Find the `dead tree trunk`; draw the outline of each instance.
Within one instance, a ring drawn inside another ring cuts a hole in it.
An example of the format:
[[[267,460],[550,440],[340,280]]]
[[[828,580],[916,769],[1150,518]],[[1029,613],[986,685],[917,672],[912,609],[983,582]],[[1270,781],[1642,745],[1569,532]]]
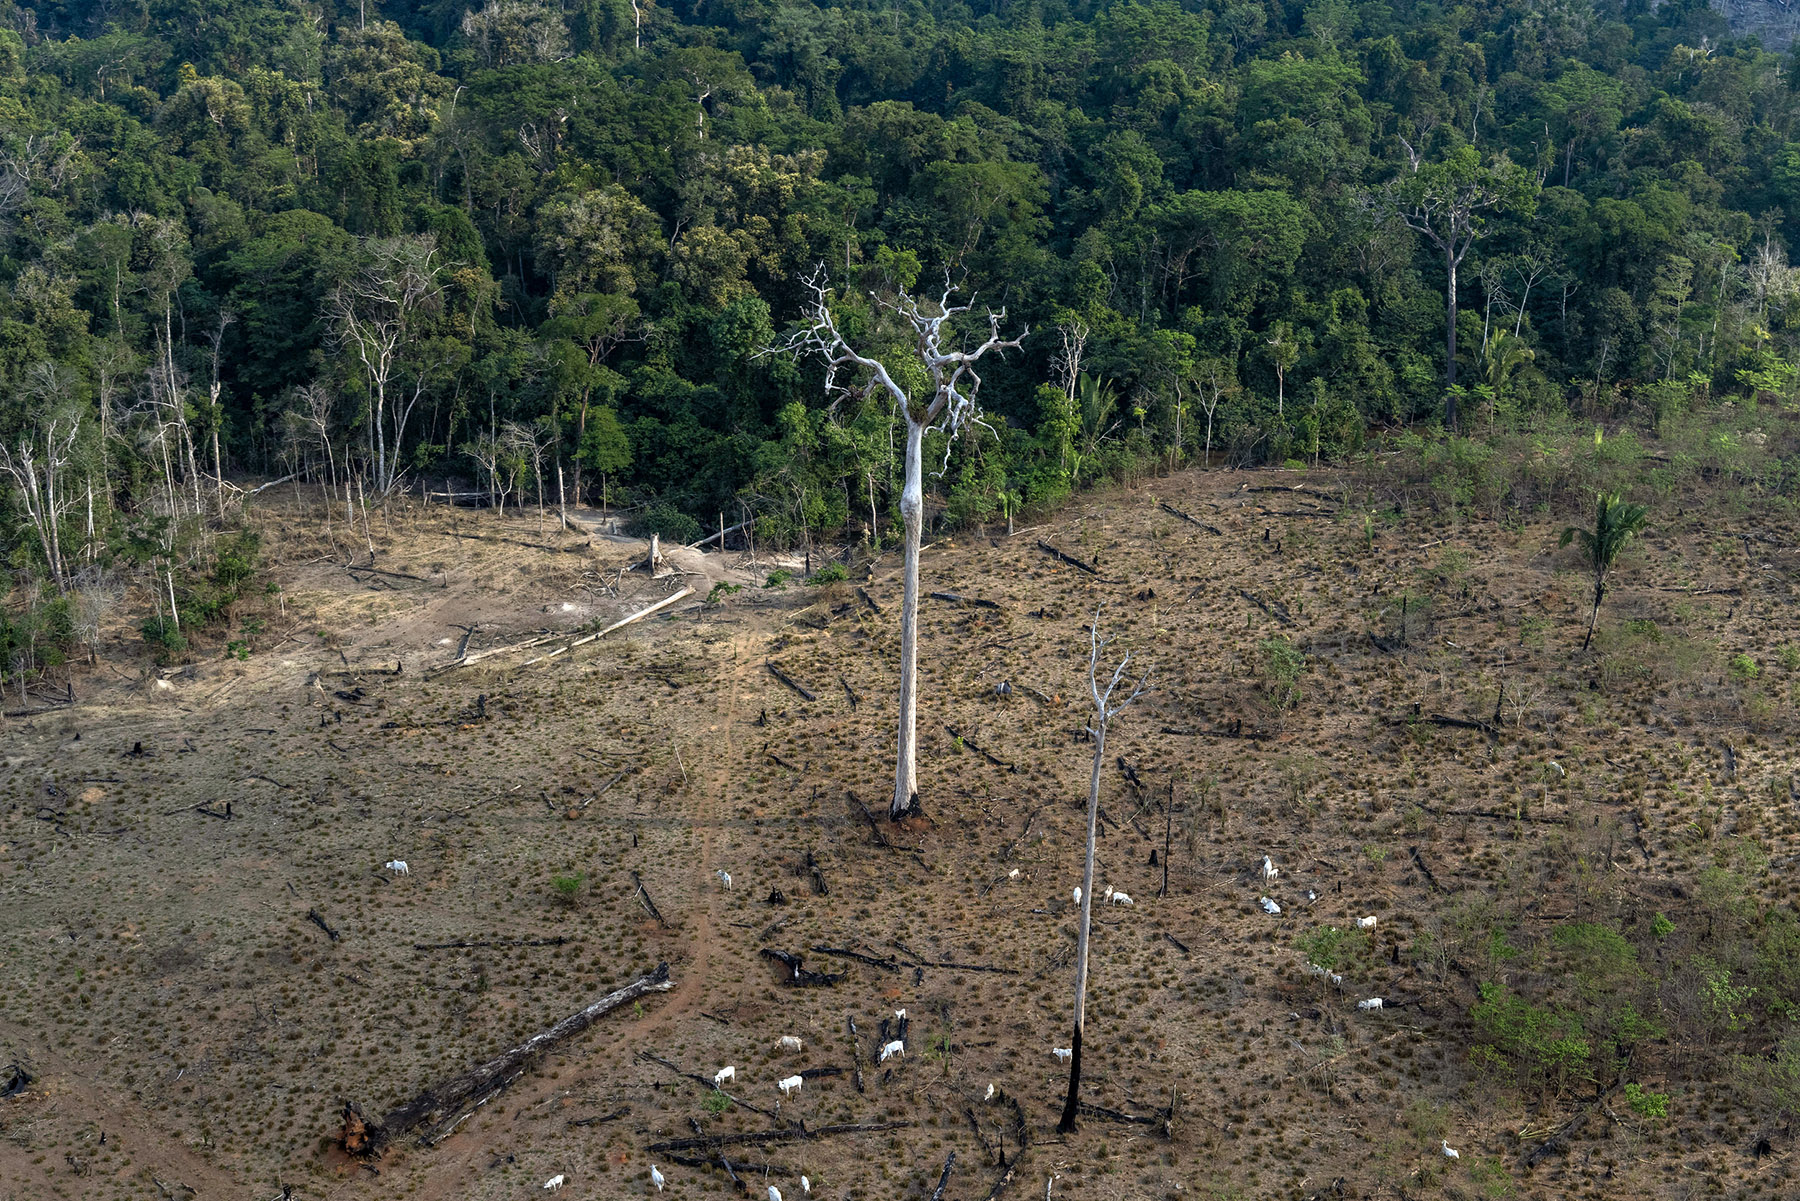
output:
[[[919,299],[902,290],[895,301],[877,299],[877,304],[897,317],[914,338],[914,349],[929,378],[930,396],[911,397],[881,361],[853,350],[836,326],[829,302],[831,292],[822,267],[805,283],[812,295],[805,308],[803,326],[787,338],[786,349],[797,357],[818,352],[827,362],[826,392],[847,394],[856,389],[840,379],[840,372],[866,373],[893,401],[906,422],[905,476],[900,505],[904,528],[904,560],[898,748],[891,818],[897,821],[917,806],[916,742],[918,561],[923,520],[922,443],[927,430],[942,429],[952,438],[966,426],[981,421],[975,399],[981,382],[974,365],[989,352],[1019,347],[1023,337],[1003,340],[998,329],[1006,311],[988,312],[989,336],[971,351],[946,349],[947,324],[972,310],[972,304],[950,304],[956,288],[948,283],[936,303]]]
[[[463,1112],[474,1109],[494,1097],[557,1045],[583,1030],[610,1011],[650,993],[673,988],[666,962],[650,973],[609,994],[487,1062],[429,1088],[374,1123],[367,1120],[353,1101],[345,1104],[339,1143],[347,1153],[371,1158],[390,1143],[426,1123],[454,1125]]]
[[[1089,947],[1100,781],[1109,720],[1145,693],[1149,672],[1145,672],[1125,699],[1115,704],[1111,701],[1133,658],[1128,652],[1118,664],[1104,689],[1098,682],[1099,656],[1110,640],[1099,639],[1100,613],[1097,609],[1091,629],[1090,690],[1095,712],[1093,735],[1095,747],[1091,771],[1085,858],[1080,904],[1070,1074],[1065,1106],[1057,1129],[1065,1135],[1076,1130],[1083,1051],[1085,997],[1089,960]]]

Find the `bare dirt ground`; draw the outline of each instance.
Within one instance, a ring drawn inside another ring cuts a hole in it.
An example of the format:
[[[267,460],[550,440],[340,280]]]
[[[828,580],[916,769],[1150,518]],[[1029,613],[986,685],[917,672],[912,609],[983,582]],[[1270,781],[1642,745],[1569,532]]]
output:
[[[1800,824],[1793,787],[1796,677],[1773,653],[1800,640],[1800,527],[1763,511],[1660,513],[1607,601],[1597,653],[1578,653],[1590,585],[1550,519],[1510,526],[1388,512],[1366,479],[1311,473],[1189,473],[1082,501],[1036,530],[939,540],[924,551],[924,587],[998,605],[922,602],[921,821],[875,834],[849,794],[879,813],[890,795],[899,590],[892,553],[838,585],[761,587],[774,564],[687,551],[661,580],[626,570],[643,546],[487,514],[399,513],[348,529],[297,503],[266,513],[277,595],[256,604],[249,659],[210,657],[174,673],[123,670],[128,646],[77,685],[78,705],[6,722],[0,822],[0,1065],[23,1065],[33,1083],[0,1103],[0,1197],[524,1197],[560,1173],[574,1198],[646,1193],[654,1161],[675,1197],[734,1194],[727,1172],[647,1148],[692,1135],[891,1121],[896,1129],[743,1149],[731,1166],[752,1190],[831,1198],[928,1198],[954,1150],[948,1197],[1055,1197],[1796,1196],[1793,1140],[1748,1154],[1763,1129],[1722,1079],[1696,1085],[1679,1031],[1648,1051],[1638,1078],[1672,1093],[1669,1122],[1497,1081],[1469,1059],[1468,1007],[1488,967],[1468,917],[1501,906],[1545,927],[1585,912],[1681,915],[1685,885],[1707,863],[1746,864],[1761,906],[1792,906]],[[1066,1076],[1050,1048],[1067,1045],[1089,742],[1084,734],[1088,627],[1098,606],[1104,631],[1153,667],[1155,691],[1114,723],[1103,784],[1098,878],[1136,901],[1096,912],[1084,1099],[1100,1107],[1066,1140],[1053,1132]],[[346,1099],[373,1115],[523,1039],[664,960],[677,988],[602,1019],[429,1149],[409,1141],[365,1167],[332,1146]],[[616,619],[687,585],[697,594],[663,613],[543,663],[524,650],[433,675],[459,655]],[[1304,972],[1298,939],[1367,914],[1381,919],[1347,956],[1342,990]],[[1291,711],[1269,704],[1258,644],[1281,635],[1307,655]],[[763,948],[800,953],[835,986],[792,989]],[[910,1016],[904,1057],[874,1065],[899,1008]],[[1596,1115],[1530,1168],[1525,1155],[1581,1112]],[[733,1064],[732,1104],[687,1078]],[[1098,568],[1091,575],[1044,553],[1040,540]],[[1762,665],[1754,681],[1726,670],[1740,652]],[[786,1101],[776,1079],[820,1068]],[[1494,721],[1498,735],[1430,720]],[[635,871],[667,923],[639,904]],[[572,904],[552,881],[580,874]]]

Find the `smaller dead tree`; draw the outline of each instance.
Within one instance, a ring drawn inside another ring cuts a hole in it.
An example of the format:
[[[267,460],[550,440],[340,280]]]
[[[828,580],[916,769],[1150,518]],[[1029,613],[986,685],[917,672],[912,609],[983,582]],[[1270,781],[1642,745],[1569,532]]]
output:
[[[1085,992],[1087,984],[1098,809],[1101,772],[1105,759],[1108,722],[1145,693],[1150,673],[1147,669],[1123,699],[1113,700],[1134,658],[1129,651],[1118,663],[1104,688],[1099,684],[1100,656],[1112,640],[1099,637],[1100,615],[1098,608],[1092,625],[1089,671],[1091,696],[1095,712],[1092,726],[1088,731],[1095,743],[1089,794],[1085,863],[1080,899],[1073,1023],[1068,1092],[1058,1128],[1060,1134],[1075,1132],[1083,1051]]]

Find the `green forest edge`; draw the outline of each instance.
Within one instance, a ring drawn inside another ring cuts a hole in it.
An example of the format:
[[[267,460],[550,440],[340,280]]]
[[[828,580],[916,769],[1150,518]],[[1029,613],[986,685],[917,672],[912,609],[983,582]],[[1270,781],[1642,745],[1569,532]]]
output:
[[[954,281],[1032,335],[982,381],[988,423],[959,439],[932,488],[936,528],[968,527],[1176,467],[1349,464],[1348,543],[1418,512],[1501,521],[1590,514],[1596,491],[1617,491],[1650,507],[1791,503],[1800,493],[1798,274],[1783,230],[1800,202],[1797,64],[1736,39],[1706,5],[1229,3],[940,5],[658,4],[611,0],[285,5],[238,0],[20,4],[0,1],[0,445],[5,447],[9,604],[0,623],[0,681],[21,700],[100,648],[102,625],[127,605],[160,663],[212,649],[247,656],[280,598],[258,575],[258,517],[228,479],[296,475],[356,508],[452,479],[505,505],[572,499],[630,507],[638,529],[682,541],[748,517],[760,545],[893,540],[897,523],[896,415],[879,395],[827,407],[820,363],[761,353],[802,313],[805,276],[826,264],[842,329],[914,388],[923,382],[901,334],[870,297]],[[1730,1062],[1762,1115],[1800,1110],[1800,934],[1791,909],[1758,910],[1755,839],[1738,838],[1673,921],[1586,896],[1595,915],[1526,941],[1499,901],[1455,900],[1414,949],[1428,964],[1529,981],[1530,997],[1487,982],[1472,1010],[1477,1065],[1551,1095],[1622,1083],[1637,1119],[1662,1120],[1668,1098],[1626,1077],[1643,1046],[1679,1037],[1689,1067]],[[1369,938],[1327,929],[1302,940],[1321,967],[1354,967]],[[1734,677],[1800,670],[1793,648],[1771,648],[1771,662],[1736,656]],[[1792,687],[1764,681],[1762,705],[1792,705]],[[1452,563],[1420,588],[1455,585]]]

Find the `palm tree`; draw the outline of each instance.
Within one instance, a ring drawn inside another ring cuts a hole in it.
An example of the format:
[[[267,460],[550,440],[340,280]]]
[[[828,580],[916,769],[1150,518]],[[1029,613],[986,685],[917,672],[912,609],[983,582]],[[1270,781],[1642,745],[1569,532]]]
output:
[[[1516,369],[1535,360],[1535,351],[1528,347],[1521,338],[1502,329],[1495,331],[1486,351],[1484,365],[1490,405],[1490,434],[1493,427],[1495,410],[1499,401],[1503,396],[1511,376]]]
[[[1633,536],[1644,529],[1648,512],[1645,506],[1624,502],[1618,494],[1599,493],[1597,497],[1595,526],[1591,531],[1568,526],[1562,533],[1560,545],[1565,546],[1578,538],[1594,576],[1594,592],[1590,622],[1582,650],[1588,650],[1597,619],[1598,610],[1604,595],[1606,578],[1618,556]]]

